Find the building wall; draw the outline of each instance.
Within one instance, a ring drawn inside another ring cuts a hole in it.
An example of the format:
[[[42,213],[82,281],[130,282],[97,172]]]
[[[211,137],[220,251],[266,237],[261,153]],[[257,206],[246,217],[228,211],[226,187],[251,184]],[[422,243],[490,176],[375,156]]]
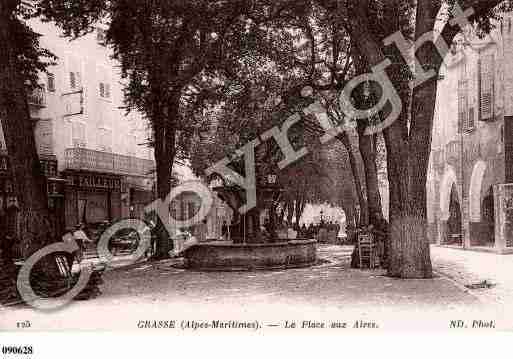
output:
[[[42,89],[29,96],[29,102],[39,156],[42,161],[50,160],[58,166],[50,177],[59,177],[67,181],[61,201],[67,228],[85,220],[90,223],[141,215],[145,204],[152,200],[153,175],[149,173],[153,162],[153,152],[146,144],[150,136],[148,123],[139,112],[127,114],[123,104],[123,83],[117,62],[111,58],[112,51],[101,44],[102,28],[98,27],[91,34],[72,41],[63,37],[59,29],[51,24],[34,19],[29,25],[41,35],[40,44],[58,57],[56,64],[48,68],[48,73],[39,74]],[[119,181],[119,187],[113,188],[106,184],[110,181]]]
[[[438,85],[438,95],[433,128],[433,139],[427,186],[429,232],[433,242],[442,243],[447,230],[447,225],[451,187],[455,184],[462,214],[464,247],[482,246],[493,240],[493,231],[483,213],[483,203],[493,185],[506,182],[506,165],[512,158],[512,146],[506,147],[505,142],[511,123],[505,120],[513,113],[513,34],[511,14],[507,14],[491,34],[481,40],[468,32],[465,39],[462,35],[457,41],[456,54],[449,55],[447,63],[443,66],[442,75]],[[492,92],[491,115],[487,115],[488,111],[486,93]],[[461,61],[454,60],[462,57]]]
[[[111,51],[97,41],[97,31],[82,38],[72,41],[63,37],[59,30],[51,24],[33,20],[30,24],[36,32],[42,34],[41,44],[58,56],[57,65],[49,67],[48,71],[54,76],[55,90],[49,89],[49,80],[47,74],[41,74],[40,81],[45,87],[46,107],[42,108],[32,107],[32,117],[40,120],[36,126],[36,139],[40,152],[52,152],[57,156],[60,172],[64,169],[65,160],[64,155],[65,149],[76,146],[102,151],[148,159],[153,159],[152,150],[142,144],[147,142],[149,133],[147,124],[140,114],[134,113],[127,115],[123,107],[122,81],[116,61],[110,58]],[[80,113],[80,96],[71,94],[80,88],[83,88],[82,113]],[[75,87],[71,87],[74,79]]]

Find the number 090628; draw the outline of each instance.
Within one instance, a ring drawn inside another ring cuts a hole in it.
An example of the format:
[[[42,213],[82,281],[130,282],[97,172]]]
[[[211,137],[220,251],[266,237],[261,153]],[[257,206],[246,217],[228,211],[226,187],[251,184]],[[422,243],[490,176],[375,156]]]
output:
[[[1,351],[3,355],[29,355],[33,354],[33,347],[31,346],[2,346]]]

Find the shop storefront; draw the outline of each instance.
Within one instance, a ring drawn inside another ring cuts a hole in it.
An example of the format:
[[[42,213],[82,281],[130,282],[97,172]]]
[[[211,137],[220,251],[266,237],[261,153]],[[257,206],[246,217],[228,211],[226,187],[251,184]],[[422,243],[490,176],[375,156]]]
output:
[[[155,199],[155,194],[153,190],[154,182],[153,180],[147,177],[126,176],[124,180],[126,192],[122,194],[122,215],[126,218],[141,218],[143,215],[145,207]]]
[[[62,174],[66,179],[65,202],[66,227],[70,228],[80,223],[95,224],[107,221],[113,221],[122,218],[121,207],[121,194],[124,188],[122,177],[109,174],[103,174],[80,171],[72,171],[68,170]]]

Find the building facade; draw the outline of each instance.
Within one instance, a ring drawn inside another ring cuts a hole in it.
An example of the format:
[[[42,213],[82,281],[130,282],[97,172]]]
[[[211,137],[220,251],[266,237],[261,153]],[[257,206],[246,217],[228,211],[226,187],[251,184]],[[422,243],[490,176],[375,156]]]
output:
[[[429,234],[433,243],[471,249],[493,251],[499,253],[513,253],[513,240],[501,230],[505,197],[505,191],[496,190],[513,181],[513,19],[511,14],[506,14],[489,36],[478,38],[471,29],[459,35],[444,65],[439,78],[438,93],[433,129],[432,147],[427,184]]]
[[[51,24],[34,20],[30,24],[35,31],[41,34],[41,45],[48,49],[58,57],[57,64],[49,68],[47,73],[40,76],[40,88],[29,95],[28,99],[39,157],[48,180],[50,207],[61,211],[65,228],[69,228],[81,223],[92,224],[131,216],[140,217],[144,206],[153,200],[154,168],[153,152],[147,145],[150,133],[147,123],[138,112],[127,114],[123,106],[122,81],[117,63],[111,59],[111,51],[103,45],[104,32],[100,27],[87,36],[73,41],[63,37],[59,30]]]

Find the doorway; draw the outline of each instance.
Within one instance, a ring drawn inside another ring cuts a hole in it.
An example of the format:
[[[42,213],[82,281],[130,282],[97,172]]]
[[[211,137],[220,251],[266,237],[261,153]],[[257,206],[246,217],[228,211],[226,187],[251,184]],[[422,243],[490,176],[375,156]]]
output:
[[[482,223],[483,227],[482,240],[480,241],[480,245],[488,247],[495,247],[495,208],[493,186],[490,187],[483,199],[481,206],[482,214]]]
[[[445,240],[445,244],[448,245],[463,246],[462,225],[461,207],[460,205],[457,191],[455,183],[453,184],[451,190],[449,206],[449,214],[450,214],[447,225],[447,235]]]

